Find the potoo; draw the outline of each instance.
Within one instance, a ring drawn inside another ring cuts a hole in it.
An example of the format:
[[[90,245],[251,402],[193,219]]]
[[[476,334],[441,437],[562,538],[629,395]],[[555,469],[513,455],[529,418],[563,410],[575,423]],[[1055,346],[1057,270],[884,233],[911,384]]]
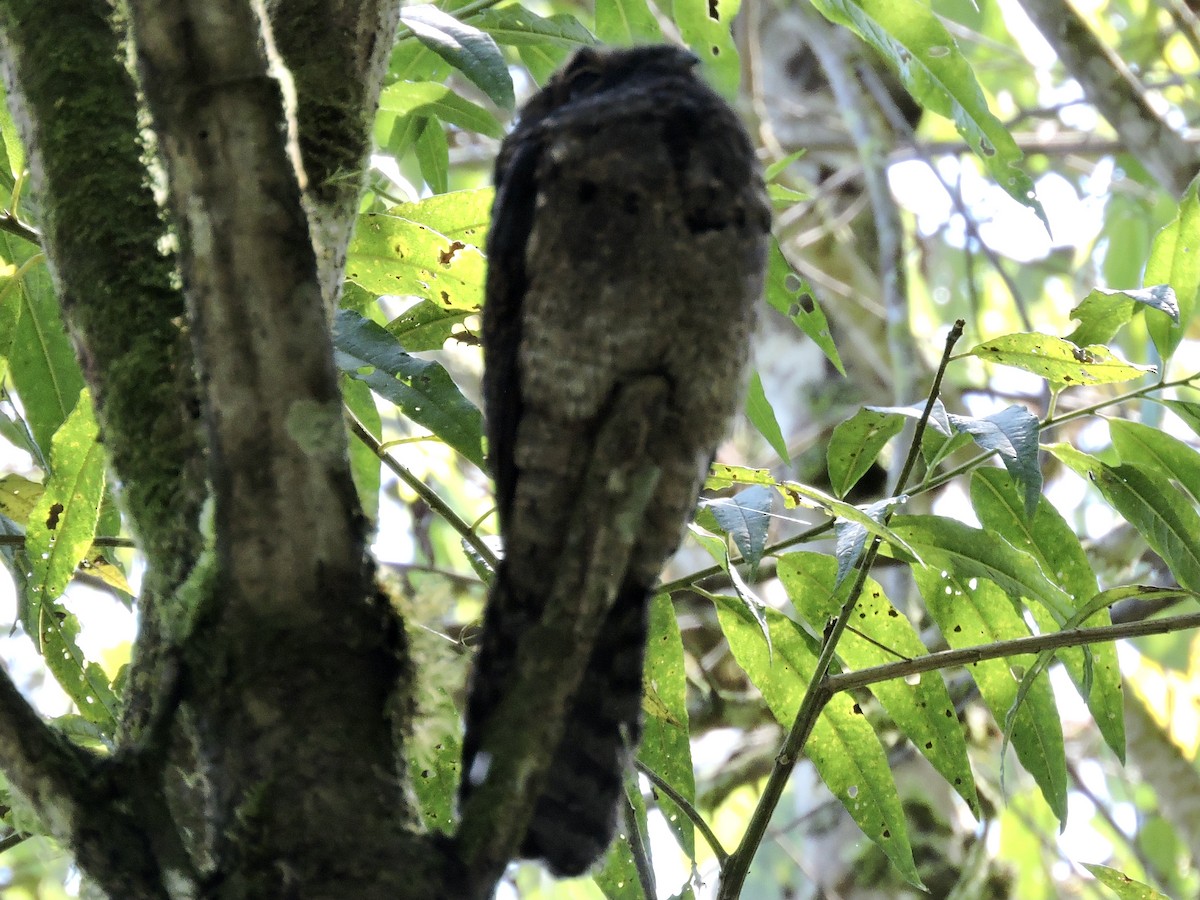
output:
[[[651,46],[620,50],[581,49],[524,108],[497,159],[483,322],[485,415],[505,557],[492,584],[467,709],[463,757],[463,796],[487,778],[487,760],[479,757],[481,739],[511,679],[518,645],[530,623],[539,620],[565,554],[565,538],[595,440],[629,382],[657,378],[663,386],[664,406],[632,453],[660,473],[626,567],[614,577],[612,603],[565,718],[563,734],[521,847],[522,856],[542,859],[559,875],[580,874],[602,854],[612,838],[625,767],[641,733],[642,672],[650,591],[680,540],[714,453],[741,396],[750,335],[763,282],[770,211],[751,143],[732,109],[697,76],[697,58],[682,48]]]

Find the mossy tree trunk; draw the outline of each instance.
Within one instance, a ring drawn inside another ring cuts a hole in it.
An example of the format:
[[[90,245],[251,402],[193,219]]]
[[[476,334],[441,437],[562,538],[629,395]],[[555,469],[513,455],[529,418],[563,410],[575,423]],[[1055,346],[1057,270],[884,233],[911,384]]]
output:
[[[0,674],[0,763],[13,789],[29,800],[49,829],[73,850],[90,880],[110,897],[442,897],[454,894],[446,880],[455,868],[443,843],[421,833],[406,789],[403,740],[410,718],[408,659],[399,620],[375,588],[363,517],[350,478],[327,310],[336,299],[362,177],[371,121],[398,19],[397,0],[279,0],[258,5],[239,0],[135,0],[116,14],[106,0],[0,1],[0,30],[9,103],[27,149],[42,229],[40,237],[92,394],[124,509],[147,560],[135,656],[116,753],[104,757],[85,751],[46,727]],[[151,190],[138,96],[148,104],[157,157],[166,173],[170,255],[164,255],[164,218]],[[290,106],[271,67],[281,63],[289,70],[297,95]]]

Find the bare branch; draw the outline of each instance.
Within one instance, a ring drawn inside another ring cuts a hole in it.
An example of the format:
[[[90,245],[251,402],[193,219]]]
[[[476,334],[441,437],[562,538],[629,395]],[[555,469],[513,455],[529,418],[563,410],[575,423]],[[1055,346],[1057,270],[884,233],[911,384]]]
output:
[[[111,896],[141,900],[164,900],[167,895],[146,834],[127,809],[121,809],[121,797],[113,792],[114,785],[105,776],[103,761],[77,746],[41,720],[4,671],[0,669],[0,767],[12,789],[24,798],[51,833],[73,849],[91,877]]]
[[[1200,627],[1200,613],[1092,628],[1079,628],[965,648],[937,652],[917,658],[830,676],[823,681],[822,687],[831,694],[864,687],[880,682],[952,667],[968,665],[992,659],[1038,653],[1047,650],[1110,642],[1127,638],[1169,633]]]
[[[1095,36],[1067,0],[1022,0],[1022,6],[1057,54],[1071,76],[1079,82],[1086,96],[1158,182],[1175,197],[1181,196],[1200,166],[1200,160],[1194,147],[1186,142],[1161,119],[1148,102],[1143,87],[1121,59]]]

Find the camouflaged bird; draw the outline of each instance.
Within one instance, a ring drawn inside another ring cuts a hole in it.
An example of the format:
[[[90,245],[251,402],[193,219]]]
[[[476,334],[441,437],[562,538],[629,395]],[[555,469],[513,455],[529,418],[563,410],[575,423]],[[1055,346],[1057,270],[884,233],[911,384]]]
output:
[[[560,876],[581,873],[603,854],[613,835],[625,768],[641,734],[642,676],[650,592],[693,510],[708,466],[738,404],[766,258],[770,212],[752,145],[732,109],[697,75],[697,57],[678,47],[650,46],[619,50],[581,49],[525,106],[496,163],[483,326],[485,417],[505,556],[492,585],[469,696],[463,752],[463,798],[486,777],[487,764],[476,765],[483,733],[510,680],[521,635],[540,617],[565,550],[563,545],[594,440],[623,384],[651,376],[666,382],[666,409],[638,451],[661,475],[580,685],[567,710],[564,731],[521,847],[522,856],[541,859]]]

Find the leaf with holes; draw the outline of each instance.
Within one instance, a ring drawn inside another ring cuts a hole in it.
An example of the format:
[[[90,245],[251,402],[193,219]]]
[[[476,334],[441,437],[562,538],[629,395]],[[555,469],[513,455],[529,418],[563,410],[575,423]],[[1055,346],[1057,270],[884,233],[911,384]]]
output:
[[[913,859],[904,814],[888,762],[878,737],[849,695],[837,695],[827,704],[814,725],[805,751],[828,788],[834,793],[866,835],[871,838],[910,884],[922,887]],[[771,609],[765,611],[769,623],[772,652],[753,618],[741,604],[717,603],[718,619],[735,659],[762,694],[773,716],[785,729],[792,726],[815,666],[819,649],[815,640],[787,617]]]
[[[1000,589],[990,582],[946,573],[934,567],[913,567],[914,577],[929,612],[949,645],[956,649],[1005,641],[1029,636],[1029,630],[1017,610]],[[1044,673],[1034,683],[1026,702],[1019,707],[1009,736],[1021,764],[1033,776],[1048,804],[1060,822],[1066,819],[1067,778],[1062,727],[1049,681]],[[1020,672],[1035,660],[1032,654],[980,661],[969,665],[968,669],[996,722],[1003,722],[1016,697]]]
[[[1106,347],[1099,345],[1080,347],[1063,339],[1039,333],[1015,333],[982,342],[965,354],[999,364],[1022,369],[1044,378],[1056,389],[1077,385],[1087,385],[1125,382],[1157,371],[1156,367],[1136,365],[1122,360]]]
[[[964,800],[978,820],[982,814],[968,758],[963,731],[944,682],[937,673],[925,673],[913,684],[900,679],[873,684],[869,687],[897,726]],[[909,621],[893,607],[877,582],[868,578],[850,620],[850,626],[839,642],[836,654],[850,671],[928,655],[928,651]],[[837,587],[835,562],[826,555],[804,552],[789,553],[779,559],[778,576],[794,607],[815,629],[839,613],[849,587]]]
[[[347,279],[378,295],[404,295],[421,297],[448,309],[478,311],[482,303],[486,268],[483,255],[476,245],[449,237],[422,223],[393,215],[372,213],[360,216],[354,237],[351,241],[347,263]]]

